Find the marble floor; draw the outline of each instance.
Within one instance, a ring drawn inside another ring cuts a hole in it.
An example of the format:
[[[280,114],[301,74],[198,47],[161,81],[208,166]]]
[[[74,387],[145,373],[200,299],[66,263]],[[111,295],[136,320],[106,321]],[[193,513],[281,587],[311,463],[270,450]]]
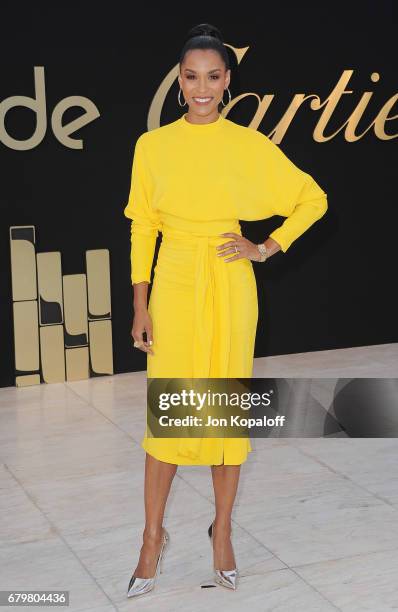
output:
[[[200,588],[212,580],[212,558],[207,532],[214,510],[209,467],[179,466],[166,509],[165,523],[170,535],[170,545],[154,592],[138,599],[126,599],[127,584],[138,559],[144,515],[142,498],[145,454],[140,445],[143,433],[146,386],[145,371],[69,383],[0,389],[0,590],[69,590],[70,598],[69,611],[93,612],[142,610],[162,612],[218,610],[264,612],[388,611],[398,609],[398,438],[300,438],[254,439],[254,450],[242,467],[240,483],[233,515],[233,544],[242,579],[236,593],[220,587]],[[315,386],[321,400],[337,377],[370,377],[393,378],[398,376],[398,343],[348,349],[269,357],[256,359],[254,377],[307,377],[323,379]]]

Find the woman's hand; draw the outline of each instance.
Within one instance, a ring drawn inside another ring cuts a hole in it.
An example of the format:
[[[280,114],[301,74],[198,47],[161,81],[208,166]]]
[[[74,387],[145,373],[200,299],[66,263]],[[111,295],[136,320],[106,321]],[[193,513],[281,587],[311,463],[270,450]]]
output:
[[[259,261],[261,256],[260,252],[256,244],[239,234],[231,232],[222,234],[222,236],[233,238],[234,239],[216,247],[218,251],[217,256],[224,256],[232,253],[233,257],[224,258],[226,262],[234,261],[235,259],[246,258],[253,261]],[[237,248],[239,252],[236,253],[235,244]]]
[[[242,258],[246,258],[253,261],[260,261],[261,255],[257,245],[239,234],[232,232],[220,234],[223,236],[232,238],[233,239],[215,248],[219,251],[217,254],[218,256],[233,255],[232,257],[225,257],[224,261],[228,263]],[[267,251],[267,259],[277,252],[281,250],[281,245],[272,238],[268,237],[264,243]],[[237,250],[240,252],[236,252],[235,246],[236,244]]]
[[[152,349],[150,346],[153,342],[153,338],[152,331],[153,331],[151,318],[146,307],[142,306],[140,307],[136,307],[133,322],[131,333],[133,340],[142,343],[140,346],[135,347],[147,353],[154,354]],[[146,332],[147,341],[143,341],[143,333]]]

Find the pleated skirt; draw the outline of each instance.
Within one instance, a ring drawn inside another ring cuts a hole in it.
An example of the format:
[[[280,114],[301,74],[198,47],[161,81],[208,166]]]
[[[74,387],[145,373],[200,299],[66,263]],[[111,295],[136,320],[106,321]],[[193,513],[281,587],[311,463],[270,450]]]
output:
[[[147,378],[211,378],[252,378],[254,349],[258,315],[257,287],[251,260],[244,258],[227,263],[225,259],[233,255],[218,256],[216,246],[232,239],[218,234],[232,231],[241,234],[240,227],[237,223],[218,223],[211,227],[199,225],[189,231],[164,226],[148,306],[153,326],[153,355],[147,354]],[[147,426],[141,445],[152,456],[162,461],[179,465],[237,465],[243,463],[252,449],[249,438],[154,438]]]

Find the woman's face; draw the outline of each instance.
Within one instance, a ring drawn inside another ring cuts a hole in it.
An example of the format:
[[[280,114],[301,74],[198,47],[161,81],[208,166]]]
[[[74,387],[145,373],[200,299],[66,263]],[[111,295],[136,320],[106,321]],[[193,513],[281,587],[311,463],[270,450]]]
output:
[[[230,70],[225,70],[225,65],[219,53],[211,49],[195,49],[187,52],[183,62],[180,67],[180,74],[178,78],[179,84],[181,88],[183,96],[188,105],[189,109],[187,112],[190,117],[214,119],[219,115],[218,106],[223,97],[224,91],[229,85],[230,81]],[[206,99],[202,104],[197,98]]]

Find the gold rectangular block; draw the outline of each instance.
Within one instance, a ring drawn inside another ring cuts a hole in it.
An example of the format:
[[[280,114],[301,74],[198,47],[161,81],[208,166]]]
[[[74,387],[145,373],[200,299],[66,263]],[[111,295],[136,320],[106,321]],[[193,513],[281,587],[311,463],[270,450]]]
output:
[[[89,322],[90,345],[90,357],[92,372],[98,375],[113,374],[113,360],[112,337],[112,333],[111,320],[103,320],[101,321]]]
[[[40,327],[40,342],[41,354],[42,374],[43,378],[46,383],[65,382],[65,361],[64,342],[63,325],[53,325]]]
[[[63,306],[62,283],[61,256],[61,252],[49,252],[37,253],[38,292],[39,294],[39,317],[40,325],[50,325],[63,323]]]
[[[15,381],[15,386],[20,387],[24,387],[33,385],[37,385],[41,384],[40,375],[38,374],[32,374],[30,375],[26,375],[16,376]]]
[[[88,342],[87,300],[87,287],[85,274],[63,275],[64,314],[65,322],[65,347],[72,348],[82,346],[87,346]]]
[[[88,292],[88,320],[110,319],[111,315],[110,271],[109,260],[109,249],[98,249],[96,250],[86,250],[86,257],[87,286]]]
[[[88,347],[82,347],[78,348],[65,349],[66,359],[66,375],[67,381],[80,380],[89,378],[89,351]]]
[[[17,371],[21,373],[26,372],[30,373],[39,371],[40,365],[39,343],[38,324],[38,315],[37,300],[13,302],[14,337],[15,357],[15,367]]]
[[[35,249],[35,226],[10,226],[9,230],[10,240],[11,269],[12,291],[12,297],[13,301],[31,300],[37,300],[36,262]]]

